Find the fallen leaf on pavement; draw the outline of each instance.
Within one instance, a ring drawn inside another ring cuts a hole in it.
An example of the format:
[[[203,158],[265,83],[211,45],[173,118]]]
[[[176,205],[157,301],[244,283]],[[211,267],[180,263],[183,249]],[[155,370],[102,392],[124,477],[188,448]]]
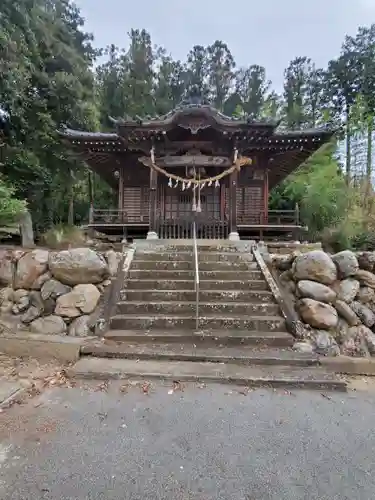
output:
[[[144,382],[142,385],[142,390],[144,394],[149,394],[151,386],[150,382]]]
[[[105,381],[103,382],[97,386],[95,390],[98,392],[98,391],[107,392],[108,390],[108,381]]]

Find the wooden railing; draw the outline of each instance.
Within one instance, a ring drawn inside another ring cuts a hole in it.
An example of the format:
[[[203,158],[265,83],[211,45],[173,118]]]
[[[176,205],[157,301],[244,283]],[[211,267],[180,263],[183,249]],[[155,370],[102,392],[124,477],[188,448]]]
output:
[[[295,209],[296,210],[272,210],[249,214],[244,214],[238,215],[237,220],[237,225],[263,225],[265,226],[270,225],[291,226],[300,225],[299,210]]]
[[[185,218],[187,219],[157,219],[156,224],[156,231],[160,239],[180,239],[193,238],[192,221],[190,217]],[[224,239],[228,237],[228,225],[227,221],[215,220],[205,220],[203,218],[195,220],[196,239]]]
[[[195,283],[196,305],[196,330],[198,333],[199,327],[199,305],[200,283],[199,273],[198,250],[197,239],[196,224],[195,220],[192,225],[193,241],[194,263],[194,268],[195,272],[194,275]]]
[[[92,209],[90,212],[90,224],[106,224],[111,225],[120,224],[146,224],[150,221],[148,216],[144,216],[129,214],[126,210],[110,209]]]

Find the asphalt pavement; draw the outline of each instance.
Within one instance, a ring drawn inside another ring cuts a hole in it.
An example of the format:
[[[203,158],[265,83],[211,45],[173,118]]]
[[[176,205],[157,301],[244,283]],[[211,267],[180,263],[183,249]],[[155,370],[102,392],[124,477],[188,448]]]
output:
[[[193,384],[182,387],[163,384],[124,386],[124,382],[112,382],[107,389],[105,384],[72,388],[62,387],[50,388],[22,405],[18,405],[0,414],[0,500],[270,500],[370,500],[375,498],[375,392],[328,393],[263,389],[251,391],[218,385],[209,387]]]

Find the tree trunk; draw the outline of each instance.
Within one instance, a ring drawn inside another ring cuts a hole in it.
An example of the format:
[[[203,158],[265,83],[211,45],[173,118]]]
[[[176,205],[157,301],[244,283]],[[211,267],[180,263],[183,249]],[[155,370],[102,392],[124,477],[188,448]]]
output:
[[[350,183],[351,173],[351,135],[350,112],[350,108],[348,105],[346,108],[346,181],[348,185]]]
[[[68,225],[73,227],[74,223],[74,193],[73,172],[71,168],[70,171],[69,192],[69,197],[68,218]]]
[[[368,118],[367,131],[367,149],[366,170],[366,177],[369,184],[371,184],[372,170],[372,142],[373,128],[374,130],[373,123],[373,118],[372,116]]]
[[[369,116],[367,123],[367,146],[366,169],[366,180],[365,203],[367,207],[369,213],[371,209],[371,202],[370,198],[372,182],[372,147],[373,123],[373,116]]]

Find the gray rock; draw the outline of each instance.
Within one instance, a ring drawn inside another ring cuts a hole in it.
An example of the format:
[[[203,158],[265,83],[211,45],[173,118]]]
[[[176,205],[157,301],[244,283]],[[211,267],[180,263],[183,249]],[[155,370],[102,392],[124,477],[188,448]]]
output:
[[[91,325],[90,324],[90,316],[86,315],[83,315],[73,320],[69,327],[69,334],[70,336],[79,337],[86,337],[92,335],[92,333],[90,329]]]
[[[27,295],[22,297],[13,305],[12,310],[13,314],[17,315],[27,310],[30,304],[30,301],[28,296]]]
[[[341,349],[342,354],[353,356],[367,357],[370,355],[369,352],[368,343],[371,343],[372,338],[371,334],[373,333],[367,327],[363,325],[358,326],[349,328],[348,336],[343,343]]]
[[[337,327],[338,319],[338,315],[335,308],[325,303],[314,300],[312,299],[306,298],[300,300],[298,304],[298,309],[301,316],[304,322],[315,328],[322,329],[328,329]]]
[[[31,289],[35,290],[40,291],[42,287],[45,282],[51,279],[51,275],[47,270],[47,272],[38,277],[33,283],[31,287]]]
[[[314,353],[314,347],[310,342],[306,341],[307,342],[295,342],[293,346],[293,350],[294,350],[301,353],[312,354]]]
[[[342,301],[337,300],[335,304],[335,307],[338,313],[351,327],[356,326],[360,324],[360,320],[356,313],[353,310],[348,304]]]
[[[375,265],[375,252],[358,252],[357,254],[357,258],[359,265],[360,269],[366,270],[371,272],[374,271]]]
[[[281,255],[276,254],[272,255],[272,265],[277,269],[281,271],[286,271],[290,269],[291,269],[295,257],[293,254],[285,255]]]
[[[304,254],[297,257],[294,263],[294,277],[298,280],[309,280],[318,282],[327,285],[333,284],[337,279],[337,272],[336,265],[328,254],[320,250],[315,250]]]
[[[0,285],[5,286],[12,285],[13,279],[13,259],[12,252],[8,250],[0,250]]]
[[[42,311],[36,307],[35,306],[31,306],[21,317],[21,322],[27,324],[29,324],[40,316]]]
[[[33,333],[39,333],[53,335],[66,335],[67,331],[67,327],[64,321],[61,317],[55,315],[51,315],[45,317],[34,320],[30,325],[30,331]]]
[[[41,250],[37,249],[26,253],[18,260],[15,278],[15,283],[14,288],[17,289],[21,288],[26,289],[31,289],[34,283],[40,275],[44,274],[47,270],[49,252],[45,250]]]
[[[342,281],[336,282],[333,287],[337,294],[337,299],[345,302],[350,303],[354,300],[358,293],[360,288],[360,284],[358,280],[349,278]]]
[[[336,356],[340,354],[340,350],[337,343],[333,337],[329,332],[322,330],[317,330],[313,336],[313,341],[315,345],[315,353],[325,356]]]
[[[5,287],[7,288],[2,288],[0,291],[0,305],[2,305],[5,301],[5,303],[9,302],[13,302],[14,292],[14,290],[10,287]]]
[[[42,313],[44,309],[44,305],[43,301],[41,297],[41,293],[38,291],[34,291],[34,290],[30,292],[29,295],[30,304],[35,307],[39,309],[41,313]]]
[[[109,268],[105,259],[96,252],[89,248],[78,248],[50,254],[49,263],[50,270],[54,278],[65,284],[73,286],[79,284],[99,283],[109,277]]]
[[[47,316],[52,315],[53,315],[56,307],[56,302],[54,299],[50,298],[43,301],[43,315]]]
[[[340,317],[336,328],[334,332],[334,337],[337,343],[340,344],[347,338],[349,329],[349,325],[346,320]]]
[[[368,327],[372,327],[375,323],[375,314],[365,305],[357,301],[354,301],[350,306],[360,319],[363,324]]]
[[[367,304],[371,302],[375,299],[375,290],[369,287],[360,287],[356,299],[363,304]]]
[[[358,261],[356,256],[353,252],[349,250],[345,250],[336,254],[332,256],[332,259],[335,263],[337,267],[338,271],[339,277],[345,278],[356,275],[354,274],[359,270],[359,266]]]
[[[13,292],[13,302],[18,303],[18,302],[29,294],[28,290],[22,289],[18,289]]]
[[[362,285],[370,287],[375,289],[375,275],[369,271],[361,270],[362,269],[358,270],[355,276],[360,282]]]
[[[330,288],[325,285],[312,281],[306,280],[302,280],[297,283],[297,288],[299,296],[303,298],[311,298],[315,300],[323,302],[330,303],[334,302],[336,298],[336,292]]]
[[[44,283],[41,289],[41,296],[44,301],[50,298],[55,300],[62,295],[69,293],[72,290],[70,286],[64,284],[54,279],[50,279]]]

